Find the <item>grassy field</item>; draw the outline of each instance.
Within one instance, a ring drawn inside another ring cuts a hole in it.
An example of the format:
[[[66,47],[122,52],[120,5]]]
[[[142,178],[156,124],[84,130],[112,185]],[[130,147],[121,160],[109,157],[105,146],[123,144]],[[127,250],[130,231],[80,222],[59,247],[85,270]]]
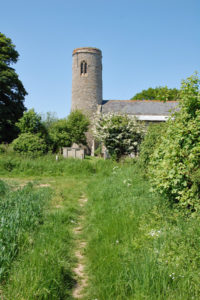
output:
[[[0,233],[1,241],[5,254],[1,256],[1,279],[0,296],[4,299],[72,299],[72,289],[75,283],[75,275],[72,270],[76,263],[75,254],[75,237],[72,230],[77,224],[79,216],[84,215],[84,227],[83,236],[87,243],[84,253],[86,257],[86,271],[88,278],[88,286],[85,292],[84,299],[112,300],[123,299],[200,299],[199,277],[200,251],[200,234],[199,219],[186,218],[177,211],[167,205],[166,200],[151,193],[149,184],[143,177],[137,165],[129,163],[119,164],[108,161],[87,159],[83,161],[61,159],[57,161],[51,156],[33,159],[10,155],[0,155],[0,187],[1,209],[0,216],[4,226]],[[88,201],[84,209],[79,206],[78,199],[83,195],[88,196]]]
[[[137,166],[114,166],[109,177],[105,177],[100,174],[89,183],[88,188],[89,198],[85,228],[88,241],[88,248],[86,254],[88,261],[89,286],[87,290],[86,299],[179,299],[200,299],[199,277],[200,263],[200,245],[199,241],[200,235],[199,219],[187,219],[181,216],[179,212],[167,206],[166,200],[151,194],[148,182],[144,180]]]

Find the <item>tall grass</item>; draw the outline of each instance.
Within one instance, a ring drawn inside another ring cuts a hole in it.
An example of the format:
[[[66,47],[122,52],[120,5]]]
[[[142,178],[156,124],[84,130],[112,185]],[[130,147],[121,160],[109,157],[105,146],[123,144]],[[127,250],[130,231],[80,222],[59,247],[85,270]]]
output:
[[[28,233],[34,231],[43,220],[43,208],[45,203],[50,196],[50,193],[48,189],[33,190],[33,188],[30,184],[23,188],[17,191],[10,191],[6,185],[0,180],[0,280],[4,279],[7,275],[12,261],[14,260],[18,253],[21,247],[25,247],[24,246],[27,242],[28,237]]]
[[[4,299],[10,300],[33,299],[70,299],[71,290],[75,282],[73,278],[72,266],[74,265],[74,261],[73,246],[74,242],[72,232],[72,228],[76,223],[77,217],[80,212],[78,206],[77,200],[84,191],[85,187],[84,181],[79,180],[78,185],[76,180],[72,178],[60,178],[51,183],[54,191],[52,199],[46,207],[43,220],[43,224],[38,228],[37,232],[29,237],[29,246],[24,249],[19,254],[16,260],[12,263],[7,281],[2,287]]]
[[[89,283],[86,299],[164,299],[199,299],[200,295],[199,276],[199,260],[200,246],[199,242],[200,230],[198,219],[186,219],[178,213],[165,205],[165,200],[151,194],[149,183],[144,180],[137,166],[122,167],[114,167],[110,175],[106,177],[101,175],[90,182],[88,189],[89,199],[87,210],[88,219],[86,223],[86,235],[89,239],[87,248]]]
[[[63,175],[68,176],[79,175],[86,176],[95,172],[94,166],[88,160],[66,159],[59,157],[59,161],[56,161],[55,155],[48,155],[40,157],[34,158],[16,155],[10,154],[0,154],[0,175],[14,176],[18,175],[25,176],[59,176]]]
[[[22,156],[13,153],[9,154],[0,154],[0,176],[5,176],[14,177],[21,176],[19,177],[50,176],[61,176],[72,177],[76,176],[81,178],[96,174],[97,173],[104,173],[105,175],[109,173],[110,168],[116,164],[112,161],[105,161],[101,159],[92,159],[88,158],[84,160],[74,159],[65,159],[60,156],[57,162],[55,155],[47,155],[40,157],[34,158]]]
[[[200,233],[199,218],[192,219],[181,216],[179,212],[166,205],[166,200],[151,193],[149,183],[145,181],[137,164],[132,164],[128,161],[123,164],[117,164],[111,161],[88,159],[83,161],[61,159],[57,162],[53,156],[34,159],[2,154],[0,158],[0,171],[3,177],[18,177],[19,183],[22,177],[38,178],[35,184],[39,185],[40,179],[44,183],[50,183],[54,194],[50,194],[48,189],[35,188],[30,185],[17,191],[11,191],[7,185],[0,181],[0,193],[2,209],[7,223],[13,226],[5,226],[4,233],[5,240],[9,246],[10,259],[4,271],[4,280],[1,288],[4,299],[72,299],[71,290],[74,284],[74,275],[72,271],[75,262],[74,253],[74,236],[71,229],[76,225],[79,215],[83,213],[83,209],[78,206],[78,200],[82,194],[88,195],[88,200],[85,210],[85,225],[83,235],[88,245],[85,251],[88,277],[89,276],[85,299],[118,300],[125,299],[166,300],[176,299],[200,299],[199,273],[200,261],[199,257],[200,249],[199,239]],[[24,228],[16,232],[15,225],[15,219],[18,228]],[[19,242],[15,248],[16,241]],[[19,240],[14,237],[19,236]]]

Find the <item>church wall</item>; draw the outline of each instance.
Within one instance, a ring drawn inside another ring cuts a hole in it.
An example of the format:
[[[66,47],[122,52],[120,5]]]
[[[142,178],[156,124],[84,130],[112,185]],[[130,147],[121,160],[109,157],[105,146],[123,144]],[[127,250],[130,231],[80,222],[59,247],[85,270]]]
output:
[[[95,48],[78,48],[73,51],[72,76],[72,104],[71,109],[72,111],[76,109],[82,110],[86,115],[90,116],[97,111],[98,105],[102,103],[102,56],[101,51]],[[85,73],[81,74],[81,64],[82,62],[86,63],[86,67],[87,69]]]

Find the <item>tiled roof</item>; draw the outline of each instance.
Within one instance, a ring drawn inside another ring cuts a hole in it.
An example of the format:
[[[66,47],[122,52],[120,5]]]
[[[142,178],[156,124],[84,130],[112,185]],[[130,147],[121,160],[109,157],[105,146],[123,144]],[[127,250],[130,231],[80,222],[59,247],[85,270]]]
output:
[[[111,113],[109,112],[118,113],[136,115],[142,115],[169,116],[173,111],[178,109],[178,102],[176,101],[172,101],[164,102],[152,100],[103,100],[102,103],[102,113]]]

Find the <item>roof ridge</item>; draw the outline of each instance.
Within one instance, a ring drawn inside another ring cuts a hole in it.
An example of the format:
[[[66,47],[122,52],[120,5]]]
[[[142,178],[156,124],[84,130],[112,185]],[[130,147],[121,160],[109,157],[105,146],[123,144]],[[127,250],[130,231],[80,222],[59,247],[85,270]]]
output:
[[[121,102],[134,102],[132,103],[137,102],[155,102],[170,103],[175,103],[173,102],[177,103],[180,101],[176,100],[167,101],[159,100],[127,100],[111,99],[113,100],[107,99],[109,100],[102,100],[104,101],[108,101],[106,102],[111,101],[115,102],[114,101],[118,102],[116,101]]]

